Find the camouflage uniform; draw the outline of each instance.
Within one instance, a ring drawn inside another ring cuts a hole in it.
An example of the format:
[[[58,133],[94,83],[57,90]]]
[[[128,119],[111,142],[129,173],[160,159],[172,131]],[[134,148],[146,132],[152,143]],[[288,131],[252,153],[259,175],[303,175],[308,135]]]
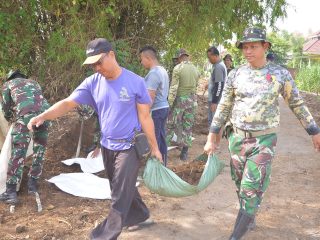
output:
[[[101,133],[100,126],[97,113],[95,111],[90,105],[80,105],[77,107],[77,111],[80,116],[80,120],[83,121],[90,119],[92,117],[94,118],[95,126],[94,130],[93,143],[95,146],[100,148],[100,143]]]
[[[30,135],[27,125],[32,117],[35,117],[50,107],[47,101],[43,96],[40,85],[35,80],[20,78],[15,78],[3,84],[2,93],[2,108],[5,117],[8,122],[12,122],[13,126],[13,129],[11,133],[12,137],[12,150],[11,157],[9,161],[7,176],[7,184],[17,184],[21,179],[27,151],[31,136],[34,142],[33,147],[33,158],[29,173],[29,177],[33,177],[34,179],[38,179],[42,173],[43,159],[47,142],[48,128],[49,123],[46,122],[38,128]]]
[[[168,100],[170,107],[170,112],[168,118],[167,129],[168,127],[167,136],[167,142],[170,146],[170,142],[175,134],[177,137],[177,143],[181,146],[191,147],[192,143],[192,128],[194,123],[197,104],[196,91],[197,83],[199,78],[199,74],[195,66],[191,62],[187,61],[183,61],[183,62],[174,67],[173,72],[172,80],[169,92]]]
[[[309,111],[302,99],[289,72],[284,68],[272,63],[267,63],[266,66],[260,69],[253,69],[248,65],[244,65],[231,71],[227,80],[223,95],[218,107],[210,128],[210,132],[218,133],[230,115],[230,120],[233,125],[234,131],[229,137],[229,148],[231,156],[231,175],[236,184],[241,208],[245,210],[249,215],[255,214],[262,200],[262,196],[268,186],[270,178],[272,160],[274,155],[277,138],[275,129],[279,126],[280,116],[278,97],[280,93],[290,108],[300,121],[302,125],[310,135],[314,135],[320,132],[319,128],[316,124]],[[269,131],[269,134],[254,137],[246,136],[237,133],[237,129],[248,134],[263,131]]]

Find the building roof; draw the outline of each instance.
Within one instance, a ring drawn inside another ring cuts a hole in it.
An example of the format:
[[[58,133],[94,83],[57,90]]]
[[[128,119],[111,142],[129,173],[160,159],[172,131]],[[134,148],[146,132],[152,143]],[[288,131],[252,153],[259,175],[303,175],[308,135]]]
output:
[[[309,39],[304,43],[303,48],[303,52],[309,54],[320,55],[320,31],[318,31],[318,32],[309,37]]]

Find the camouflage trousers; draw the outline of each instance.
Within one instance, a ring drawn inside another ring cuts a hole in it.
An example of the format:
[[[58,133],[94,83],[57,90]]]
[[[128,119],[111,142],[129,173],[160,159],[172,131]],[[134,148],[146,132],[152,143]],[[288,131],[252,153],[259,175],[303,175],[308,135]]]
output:
[[[166,141],[169,147],[174,135],[178,136],[176,142],[179,146],[184,147],[184,146],[191,147],[192,143],[192,128],[194,124],[195,120],[195,116],[197,104],[197,99],[196,94],[192,94],[184,96],[177,96],[170,111],[168,118],[167,127],[167,136]]]
[[[26,156],[27,151],[30,140],[33,139],[33,149],[32,164],[29,171],[28,175],[38,180],[42,172],[44,155],[47,143],[48,131],[48,122],[46,122],[31,133],[29,131],[27,127],[29,120],[38,114],[28,114],[21,117],[15,122],[13,124],[13,128],[11,133],[12,139],[12,144],[11,157],[9,161],[7,175],[7,183],[12,184],[17,184],[21,180],[23,172]]]
[[[231,174],[232,178],[235,182],[240,205],[240,209],[244,209],[249,215],[254,215],[258,210],[264,194],[270,182],[271,164],[275,154],[275,148],[277,141],[277,136],[275,133],[251,138],[244,138],[232,132],[229,138],[229,147],[231,158],[230,166],[231,168]]]

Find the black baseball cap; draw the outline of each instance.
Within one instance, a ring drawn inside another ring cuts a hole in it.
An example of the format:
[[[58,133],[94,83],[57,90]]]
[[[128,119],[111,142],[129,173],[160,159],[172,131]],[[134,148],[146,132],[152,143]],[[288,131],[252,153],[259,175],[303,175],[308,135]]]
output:
[[[103,53],[107,53],[112,50],[113,50],[111,43],[106,40],[107,39],[101,38],[96,38],[88,43],[86,50],[86,55],[87,57],[83,64],[84,65],[88,65],[93,64],[100,60],[101,56],[102,58]]]

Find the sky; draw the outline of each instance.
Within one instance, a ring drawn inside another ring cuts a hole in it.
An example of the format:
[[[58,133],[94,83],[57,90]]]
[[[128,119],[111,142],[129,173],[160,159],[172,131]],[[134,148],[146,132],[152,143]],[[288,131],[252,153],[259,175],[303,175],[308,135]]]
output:
[[[279,20],[275,25],[281,30],[286,30],[290,33],[297,32],[302,33],[305,37],[315,32],[320,31],[320,22],[319,18],[320,10],[320,0],[286,0],[290,5],[287,10],[288,17],[283,20]]]

